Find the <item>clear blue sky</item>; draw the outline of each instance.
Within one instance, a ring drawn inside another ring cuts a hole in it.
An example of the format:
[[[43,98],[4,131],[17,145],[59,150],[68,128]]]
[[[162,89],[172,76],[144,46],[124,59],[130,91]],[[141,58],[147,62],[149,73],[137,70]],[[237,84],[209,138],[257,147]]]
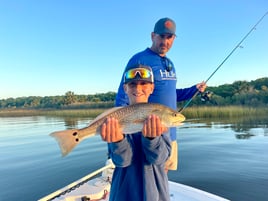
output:
[[[174,42],[172,50],[168,54],[176,66],[178,79],[177,88],[182,88],[190,86],[207,79],[223,60],[261,17],[268,11],[268,0],[172,0],[168,1],[158,0],[48,0],[0,0],[0,99],[13,98],[25,96],[44,96],[63,95],[68,91],[72,91],[76,94],[87,94],[104,93],[110,91],[116,92],[120,81],[123,70],[130,57],[137,52],[151,46],[151,40],[150,35],[157,20],[163,17],[169,17],[176,21],[177,27],[177,37]],[[268,15],[243,43],[243,48],[239,48],[235,52],[209,81],[207,85],[216,86],[240,80],[249,81],[268,76]]]

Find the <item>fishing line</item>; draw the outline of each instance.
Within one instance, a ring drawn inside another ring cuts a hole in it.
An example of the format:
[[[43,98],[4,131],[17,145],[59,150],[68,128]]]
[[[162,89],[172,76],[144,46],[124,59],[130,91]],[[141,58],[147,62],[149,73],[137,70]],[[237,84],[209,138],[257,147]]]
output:
[[[220,68],[228,59],[236,50],[237,48],[241,47],[241,45],[246,38],[250,35],[252,31],[256,29],[257,26],[263,19],[268,13],[267,11],[257,22],[252,28],[242,39],[233,49],[225,58],[220,64],[214,71],[207,79],[205,82],[206,84],[211,78]],[[189,99],[183,107],[179,110],[177,111],[182,112],[187,106],[188,108],[188,106],[193,99],[197,95],[199,94],[198,88],[197,90],[194,95],[193,95],[191,99]]]

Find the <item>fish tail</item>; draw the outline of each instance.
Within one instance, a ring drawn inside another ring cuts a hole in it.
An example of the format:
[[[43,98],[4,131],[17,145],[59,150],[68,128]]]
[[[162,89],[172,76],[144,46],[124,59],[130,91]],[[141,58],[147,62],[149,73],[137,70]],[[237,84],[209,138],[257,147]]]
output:
[[[71,152],[74,147],[80,142],[79,135],[79,130],[77,129],[71,129],[69,130],[59,131],[51,133],[50,136],[55,138],[57,141],[61,150],[62,156],[66,156],[69,152]]]

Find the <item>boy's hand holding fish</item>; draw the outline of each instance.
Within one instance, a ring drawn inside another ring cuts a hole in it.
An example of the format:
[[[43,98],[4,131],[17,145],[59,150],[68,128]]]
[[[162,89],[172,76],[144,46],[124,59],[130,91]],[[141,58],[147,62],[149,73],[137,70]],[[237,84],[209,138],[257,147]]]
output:
[[[168,131],[168,128],[164,126],[161,122],[160,118],[158,116],[154,115],[150,115],[145,121],[142,131],[144,137],[150,138],[154,138],[160,136],[164,133]]]
[[[108,117],[105,123],[102,125],[100,134],[103,140],[109,143],[114,142],[118,142],[124,139],[124,135],[121,128],[120,127],[117,119],[112,117]]]
[[[103,140],[109,143],[114,142],[118,142],[124,139],[124,135],[116,118],[107,118],[106,122],[102,125],[101,132],[100,134]],[[142,131],[144,137],[150,138],[154,138],[160,136],[164,133],[168,131],[168,128],[163,125],[159,117],[155,115],[151,115],[145,120],[144,125]]]

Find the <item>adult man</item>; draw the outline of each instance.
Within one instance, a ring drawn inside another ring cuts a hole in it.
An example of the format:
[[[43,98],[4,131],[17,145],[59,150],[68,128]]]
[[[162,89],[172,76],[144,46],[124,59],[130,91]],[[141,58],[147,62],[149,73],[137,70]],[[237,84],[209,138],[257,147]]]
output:
[[[176,89],[176,85],[177,81],[175,68],[172,62],[166,55],[172,46],[175,38],[176,24],[172,19],[168,18],[162,18],[155,23],[154,30],[151,34],[152,45],[150,48],[146,48],[145,50],[134,55],[129,61],[125,69],[127,69],[135,64],[140,64],[149,66],[152,68],[154,76],[155,89],[149,98],[149,102],[160,103],[168,106],[174,109],[177,109],[177,102],[189,99],[194,95],[197,90],[203,92],[207,85],[203,82],[188,88],[182,89]],[[170,135],[172,142],[172,151],[170,159],[166,165],[167,170],[176,170],[178,161],[177,151],[176,132],[176,128],[169,128]],[[128,105],[128,99],[123,89],[123,78],[122,79],[118,91],[116,98],[116,106]]]

